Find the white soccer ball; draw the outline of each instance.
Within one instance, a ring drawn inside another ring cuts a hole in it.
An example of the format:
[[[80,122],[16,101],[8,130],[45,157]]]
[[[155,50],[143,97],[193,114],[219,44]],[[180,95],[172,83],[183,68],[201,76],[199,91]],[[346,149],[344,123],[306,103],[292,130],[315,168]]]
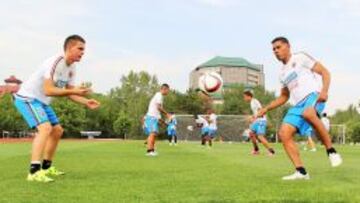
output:
[[[199,88],[204,91],[210,93],[215,92],[222,88],[223,83],[223,79],[222,78],[218,73],[214,72],[209,72],[211,73],[206,73],[199,78]]]
[[[188,127],[187,125],[187,130],[189,131],[193,131],[193,126],[189,125]]]

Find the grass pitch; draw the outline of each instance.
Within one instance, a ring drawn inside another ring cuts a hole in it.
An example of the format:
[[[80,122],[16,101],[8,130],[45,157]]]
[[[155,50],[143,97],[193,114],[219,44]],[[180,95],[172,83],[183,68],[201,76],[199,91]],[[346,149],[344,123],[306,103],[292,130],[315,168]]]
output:
[[[249,154],[252,145],[246,144],[222,144],[216,143],[212,149],[201,148],[198,143],[180,143],[176,147],[170,146],[165,142],[158,142],[159,157],[146,157],[144,145],[141,141],[113,141],[109,142],[99,141],[90,142],[84,141],[62,141],[55,162],[56,167],[68,173],[64,176],[55,178],[56,182],[47,184],[35,183],[30,183],[25,180],[28,168],[30,143],[0,143],[0,202],[46,203],[99,202],[206,202],[329,202],[360,202],[360,146],[336,146],[344,159],[344,164],[338,168],[331,168],[325,153],[322,149],[315,153],[302,151],[302,156],[311,177],[310,181],[300,181],[284,182],[279,178],[294,171],[281,145],[276,145],[277,155],[273,157],[267,157],[262,147],[262,155],[255,157]]]

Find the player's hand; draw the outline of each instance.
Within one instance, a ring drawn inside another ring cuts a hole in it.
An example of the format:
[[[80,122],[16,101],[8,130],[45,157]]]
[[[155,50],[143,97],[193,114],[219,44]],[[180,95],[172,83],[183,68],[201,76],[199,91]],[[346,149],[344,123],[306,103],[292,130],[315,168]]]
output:
[[[89,88],[82,87],[78,88],[74,88],[70,90],[74,93],[73,94],[81,96],[85,96],[91,93],[93,91]]]
[[[88,99],[86,103],[87,108],[92,109],[92,110],[95,109],[99,108],[100,104],[101,103],[93,99]]]
[[[257,114],[257,117],[262,117],[267,113],[268,109],[267,108],[263,108],[259,110]]]
[[[318,102],[326,102],[328,98],[328,96],[327,92],[321,91],[319,95]]]

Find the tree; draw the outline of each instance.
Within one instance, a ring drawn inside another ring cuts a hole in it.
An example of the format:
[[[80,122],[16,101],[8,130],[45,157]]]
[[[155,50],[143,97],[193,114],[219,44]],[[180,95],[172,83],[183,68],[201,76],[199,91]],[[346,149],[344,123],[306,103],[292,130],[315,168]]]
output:
[[[7,131],[21,131],[26,130],[29,128],[28,127],[20,114],[16,109],[13,103],[13,100],[11,95],[10,94],[6,94],[2,96],[4,97],[0,97],[0,131],[4,130]]]

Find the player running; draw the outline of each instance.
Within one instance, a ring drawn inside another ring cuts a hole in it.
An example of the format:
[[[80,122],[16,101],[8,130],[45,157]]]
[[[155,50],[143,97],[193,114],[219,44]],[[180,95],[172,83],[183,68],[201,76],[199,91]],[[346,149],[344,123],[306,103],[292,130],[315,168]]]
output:
[[[217,116],[212,109],[208,109],[207,114],[208,114],[206,118],[209,124],[208,128],[208,130],[209,128],[208,133],[211,139],[214,139],[216,135],[217,131]]]
[[[272,42],[273,52],[277,59],[283,63],[280,73],[280,81],[282,85],[281,94],[277,99],[273,101],[267,106],[259,111],[258,116],[263,116],[267,112],[280,106],[286,103],[291,95],[293,106],[288,111],[280,128],[279,134],[285,149],[296,170],[294,174],[281,178],[284,180],[309,179],[310,177],[305,168],[303,163],[300,158],[299,151],[294,140],[294,134],[298,133],[303,136],[310,126],[315,129],[320,139],[324,145],[332,167],[336,167],[342,164],[342,158],[336,151],[332,145],[330,136],[325,127],[318,116],[321,113],[328,98],[328,91],[330,83],[330,73],[322,64],[303,52],[292,54],[290,48],[290,44],[287,38],[281,37],[277,37]]]
[[[177,120],[175,114],[172,112],[170,112],[170,117],[166,123],[167,125],[167,132],[169,144],[170,146],[173,145],[177,146],[177,130],[176,132]]]
[[[84,97],[90,93],[91,89],[83,87],[75,87],[75,82],[76,70],[75,63],[80,61],[85,51],[85,41],[81,36],[75,35],[68,36],[64,43],[64,53],[51,57],[44,62],[37,71],[32,74],[28,80],[24,82],[17,94],[14,94],[14,104],[27,123],[30,128],[37,129],[37,133],[33,141],[32,146],[30,172],[27,177],[27,181],[48,182],[54,181],[49,176],[63,175],[65,173],[56,169],[52,164],[53,159],[60,139],[63,133],[63,129],[54,111],[50,105],[52,97],[66,97],[75,102],[83,105],[90,109],[94,109],[98,108],[100,104],[98,101]]]
[[[259,148],[257,144],[257,140],[259,140],[264,146],[268,151],[269,156],[271,156],[275,154],[275,152],[265,137],[266,133],[267,123],[266,116],[264,115],[260,117],[257,117],[258,112],[262,107],[260,102],[255,98],[252,90],[244,90],[243,95],[244,101],[249,102],[253,115],[250,119],[251,122],[250,127],[250,140],[252,141],[254,149],[253,148],[252,154],[254,155],[258,155],[259,153]]]
[[[170,88],[168,84],[162,84],[160,88],[160,91],[155,94],[152,98],[149,104],[148,111],[145,117],[144,124],[145,130],[148,134],[147,145],[147,151],[146,155],[149,156],[157,156],[157,152],[155,150],[155,137],[158,135],[159,131],[159,123],[161,118],[161,114],[163,114],[166,118],[170,117],[163,107],[163,97],[167,95],[168,95],[169,91]]]

